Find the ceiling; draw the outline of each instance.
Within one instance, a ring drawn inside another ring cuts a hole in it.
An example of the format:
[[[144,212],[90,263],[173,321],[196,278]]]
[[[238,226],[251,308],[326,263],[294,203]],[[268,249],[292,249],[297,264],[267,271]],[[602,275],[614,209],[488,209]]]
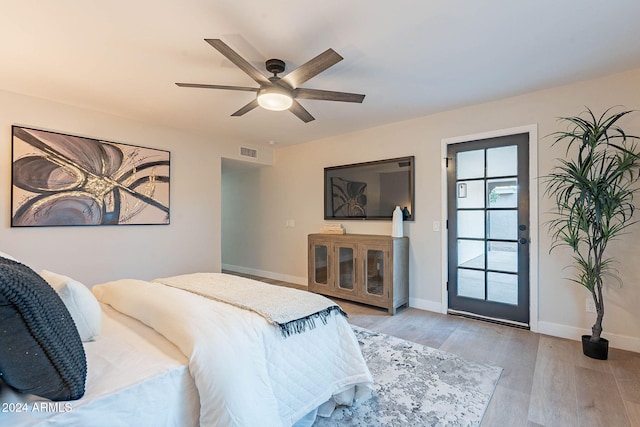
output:
[[[636,0],[518,0],[472,0],[464,1],[424,0],[377,1],[369,0],[275,0],[258,2],[243,0],[86,0],[3,0],[0,12],[0,89],[52,100],[208,136],[259,145],[273,141],[279,145],[295,144],[533,91],[640,67],[640,2]],[[229,115],[253,99],[254,93],[176,87],[175,82],[252,86],[257,84],[203,40],[219,37],[261,71],[266,58],[283,58],[289,72],[331,46],[345,59],[307,82],[302,87],[367,94],[363,104],[305,100],[299,101],[317,120],[306,124],[288,112],[272,112],[258,108],[239,118]]]

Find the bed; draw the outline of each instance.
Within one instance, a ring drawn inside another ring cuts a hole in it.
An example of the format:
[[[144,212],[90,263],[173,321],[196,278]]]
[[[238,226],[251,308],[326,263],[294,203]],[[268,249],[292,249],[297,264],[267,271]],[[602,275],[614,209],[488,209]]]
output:
[[[291,302],[275,305],[276,314],[245,306],[242,291],[228,301],[218,295],[206,295],[203,290],[221,283],[233,288],[253,290],[255,286],[285,289],[234,276],[209,273],[146,281],[125,279],[94,286],[92,297],[99,308],[101,327],[99,333],[83,331],[84,322],[70,304],[66,304],[77,328],[84,336],[95,334],[82,344],[86,359],[86,381],[83,396],[75,400],[53,400],[18,392],[0,382],[0,425],[23,426],[109,425],[114,426],[310,426],[317,416],[328,416],[336,405],[348,405],[371,394],[372,378],[362,356],[356,338],[344,316],[332,308],[294,322],[277,322],[280,312],[296,312],[303,305],[306,292],[291,290],[281,300]],[[193,283],[198,285],[187,291],[183,283]],[[0,371],[6,365],[0,353]],[[0,255],[0,280],[4,268]],[[67,284],[73,279],[63,277]]]
[[[22,427],[35,425],[52,426],[84,426],[88,427],[109,426],[178,426],[193,427],[198,426],[199,403],[197,390],[188,369],[188,361],[178,348],[159,334],[135,319],[120,313],[107,305],[102,305],[103,319],[101,334],[95,341],[84,343],[88,365],[85,395],[81,399],[73,401],[55,402],[32,395],[20,394],[7,387],[3,387],[0,396],[2,407],[0,414],[0,426]]]

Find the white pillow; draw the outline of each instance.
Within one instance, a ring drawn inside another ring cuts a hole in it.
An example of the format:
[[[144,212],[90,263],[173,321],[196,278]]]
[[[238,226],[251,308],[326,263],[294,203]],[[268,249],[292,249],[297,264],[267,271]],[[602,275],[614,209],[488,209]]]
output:
[[[67,309],[70,313],[75,323],[82,341],[84,342],[94,340],[100,333],[102,322],[102,315],[100,304],[90,290],[84,285],[68,277],[55,273],[43,269],[39,274],[54,288],[64,303]]]
[[[6,258],[14,261],[19,262],[17,259],[10,255],[6,253],[2,252],[0,252],[0,257]]]

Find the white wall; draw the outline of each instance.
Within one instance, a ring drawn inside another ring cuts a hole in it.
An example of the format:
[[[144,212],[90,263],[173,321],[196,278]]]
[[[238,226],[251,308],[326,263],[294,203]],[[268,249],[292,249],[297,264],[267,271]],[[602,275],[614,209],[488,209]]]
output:
[[[0,250],[11,254],[36,270],[47,269],[76,278],[89,286],[109,280],[127,277],[149,279],[162,276],[197,271],[219,271],[221,262],[220,211],[220,156],[239,157],[238,145],[135,122],[125,119],[56,103],[6,92],[0,92]],[[171,151],[170,225],[138,226],[56,227],[10,228],[11,205],[11,128],[13,124]],[[272,150],[261,150],[264,154],[263,162],[272,163]]]
[[[562,147],[551,147],[552,138],[547,135],[559,130],[558,117],[580,114],[587,106],[599,114],[609,107],[619,105],[632,109],[640,109],[640,69],[634,71],[397,123],[324,140],[294,146],[277,148],[273,167],[261,168],[245,180],[243,185],[260,186],[260,197],[253,198],[251,206],[243,206],[252,216],[243,218],[242,234],[234,236],[248,242],[256,241],[256,245],[244,245],[242,251],[228,251],[223,262],[274,277],[287,277],[299,283],[306,283],[307,259],[307,234],[319,231],[323,223],[323,167],[411,155],[416,156],[416,221],[405,224],[405,232],[410,238],[410,297],[413,305],[434,310],[440,310],[441,292],[441,234],[432,230],[433,221],[441,221],[441,139],[533,124],[538,124],[539,146],[539,176],[549,173],[555,158],[563,156]],[[563,279],[571,274],[562,268],[570,262],[567,251],[559,251],[549,255],[550,240],[544,227],[540,231],[539,307],[538,328],[542,332],[576,339],[591,327],[595,316],[585,312],[586,291]],[[640,245],[639,226],[612,247],[612,252],[621,257],[620,273],[625,283],[623,288],[611,287],[606,293],[605,337],[609,338],[614,346],[640,351],[640,267],[637,262]],[[382,221],[344,221],[348,233],[390,234],[391,223]],[[621,123],[630,134],[640,134],[640,112]],[[552,207],[550,201],[544,198],[539,203],[540,224],[544,224]],[[295,228],[285,228],[286,219],[295,219]]]
[[[222,159],[222,185],[221,190],[222,194],[221,213],[223,226],[221,231],[222,239],[222,262],[226,263],[233,258],[232,254],[247,254],[242,260],[243,265],[256,265],[259,261],[260,252],[252,249],[255,247],[259,247],[261,243],[256,236],[251,238],[244,232],[247,223],[251,223],[255,214],[252,210],[255,205],[262,204],[255,201],[260,197],[261,191],[259,177],[259,169],[233,160]],[[238,269],[235,265],[232,269]]]

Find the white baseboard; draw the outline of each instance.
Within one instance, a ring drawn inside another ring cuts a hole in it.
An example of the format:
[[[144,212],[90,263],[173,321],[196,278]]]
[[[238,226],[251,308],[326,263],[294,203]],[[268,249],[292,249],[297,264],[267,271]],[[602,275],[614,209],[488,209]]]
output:
[[[308,281],[306,277],[300,277],[288,275],[261,270],[255,269],[223,263],[222,265],[222,269],[236,272],[240,273],[253,275],[286,282],[300,285],[304,286],[308,286]]]
[[[409,306],[415,308],[433,312],[442,313],[441,308],[441,303],[418,298],[410,297],[409,300]]]
[[[585,329],[564,325],[540,321],[538,323],[538,333],[579,341],[580,341],[582,335],[591,335],[591,329]],[[604,330],[602,337],[608,339],[610,347],[636,352],[640,352],[640,338],[608,333]]]
[[[592,333],[589,329],[583,329],[565,325],[542,321],[538,321],[538,333],[563,338],[580,341],[582,335],[588,335]],[[222,264],[223,269],[240,273],[247,274],[279,280],[304,286],[308,285],[307,278],[288,275],[228,264]],[[640,353],[640,338],[608,333],[604,331],[603,337],[608,339],[611,347]],[[428,300],[419,298],[410,297],[409,302],[409,306],[415,308],[438,313],[442,313],[442,305],[438,302]]]
[[[538,330],[533,332],[563,338],[580,341],[582,335],[591,335],[591,329],[583,329],[565,325],[541,321],[537,321]],[[624,335],[609,333],[605,330],[602,336],[609,340],[610,347],[634,352],[640,353],[640,338],[632,337]],[[441,304],[428,300],[410,297],[409,306],[415,308],[438,313],[442,313],[441,308]]]

